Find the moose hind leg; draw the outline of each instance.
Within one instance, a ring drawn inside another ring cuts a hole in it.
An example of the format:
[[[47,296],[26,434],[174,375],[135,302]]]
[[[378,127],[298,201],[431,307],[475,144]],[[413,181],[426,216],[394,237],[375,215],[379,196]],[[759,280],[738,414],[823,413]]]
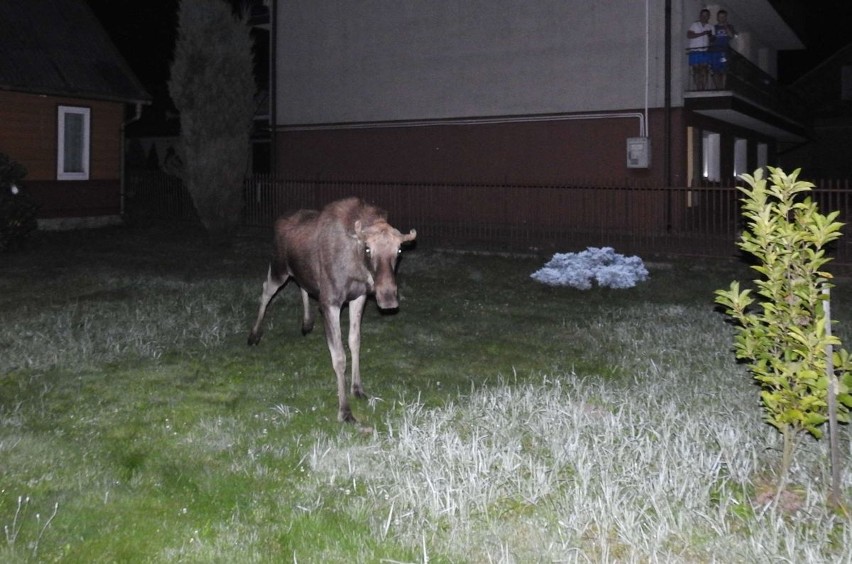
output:
[[[309,294],[306,290],[300,288],[303,306],[303,313],[301,333],[305,336],[313,330],[315,321],[313,309],[311,306]]]
[[[258,314],[256,321],[248,337],[248,345],[254,345],[258,344],[262,336],[262,324],[266,310],[270,302],[283,285],[287,282],[288,275],[274,275],[270,264],[266,280],[263,285]]]

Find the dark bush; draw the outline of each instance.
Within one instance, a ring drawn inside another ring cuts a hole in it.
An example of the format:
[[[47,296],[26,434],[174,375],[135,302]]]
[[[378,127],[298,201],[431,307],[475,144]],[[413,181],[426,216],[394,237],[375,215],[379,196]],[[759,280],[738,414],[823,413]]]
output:
[[[6,155],[0,152],[0,252],[17,248],[26,238],[30,234],[37,229],[36,214],[39,206],[26,194],[21,185],[21,180],[27,175],[27,170],[19,163],[11,159]]]

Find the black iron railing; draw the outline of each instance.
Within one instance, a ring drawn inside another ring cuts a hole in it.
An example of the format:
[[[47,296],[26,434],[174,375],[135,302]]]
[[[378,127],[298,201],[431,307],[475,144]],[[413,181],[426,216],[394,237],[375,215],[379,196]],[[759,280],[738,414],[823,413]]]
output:
[[[687,50],[686,60],[689,70],[685,89],[687,93],[707,92],[728,93],[738,96],[801,122],[806,119],[802,111],[803,104],[796,94],[778,83],[775,79],[744,56],[731,48],[711,48],[704,50]]]
[[[742,227],[739,200],[741,195],[732,184],[691,187],[672,187],[624,182],[576,184],[563,186],[369,182],[363,181],[297,180],[257,174],[245,179],[242,223],[246,230],[268,237],[275,217],[297,208],[320,208],[332,200],[357,195],[387,210],[392,224],[403,230],[418,229],[418,246],[546,253],[581,250],[589,246],[612,246],[621,252],[716,257],[730,257],[739,255],[735,243]],[[133,174],[127,184],[134,186],[133,199],[127,203],[128,216],[136,221],[197,221],[189,196],[177,178],[157,173]],[[840,221],[849,222],[852,217],[852,181],[819,181],[812,195],[823,213],[840,210]],[[841,239],[832,251],[837,263],[852,266],[852,227],[848,236]]]

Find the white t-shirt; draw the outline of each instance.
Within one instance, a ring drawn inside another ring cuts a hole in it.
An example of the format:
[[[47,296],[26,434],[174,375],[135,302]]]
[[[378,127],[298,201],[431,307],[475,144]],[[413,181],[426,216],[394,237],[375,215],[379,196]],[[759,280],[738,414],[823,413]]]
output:
[[[688,38],[688,47],[690,50],[697,49],[707,49],[710,44],[710,40],[713,30],[713,25],[709,24],[710,23],[703,24],[698,20],[690,25],[689,30],[697,34],[707,31],[711,31],[711,35],[703,35],[699,37],[692,38]]]

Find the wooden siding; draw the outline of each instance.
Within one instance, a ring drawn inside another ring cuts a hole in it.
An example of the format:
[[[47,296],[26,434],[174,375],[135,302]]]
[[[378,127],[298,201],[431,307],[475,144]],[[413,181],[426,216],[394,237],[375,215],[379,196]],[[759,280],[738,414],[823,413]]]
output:
[[[86,217],[121,213],[120,177],[121,171],[121,129],[124,116],[124,104],[120,103],[28,94],[4,91],[0,93],[0,150],[27,168],[28,173],[24,180],[25,186],[41,206],[39,218],[62,217]],[[90,155],[90,179],[86,181],[58,181],[56,171],[57,147],[57,109],[61,104],[91,108]]]
[[[26,189],[28,193],[40,206],[38,214],[38,219],[69,218],[86,218],[102,216],[115,216],[121,214],[121,189],[119,179],[109,180],[75,181],[42,181],[26,182]]]

